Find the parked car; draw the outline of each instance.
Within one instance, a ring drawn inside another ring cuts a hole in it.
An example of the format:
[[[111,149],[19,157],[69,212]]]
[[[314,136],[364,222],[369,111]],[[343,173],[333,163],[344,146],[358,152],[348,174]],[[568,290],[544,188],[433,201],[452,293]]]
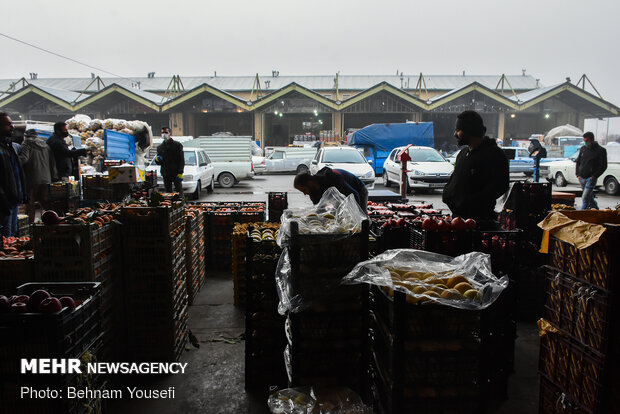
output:
[[[355,175],[365,184],[368,189],[373,189],[375,184],[375,175],[374,170],[360,151],[352,147],[326,147],[320,149],[311,163],[310,168],[311,174],[315,174],[321,169],[326,166],[332,168],[345,170]]]
[[[252,164],[253,170],[255,175],[260,175],[264,173],[266,169],[265,157],[264,157],[261,149],[256,142],[252,142]]]
[[[580,185],[576,175],[576,164],[577,152],[570,157],[561,161],[552,162],[548,164],[549,169],[548,176],[549,180],[553,181],[557,187],[563,187],[569,185]],[[619,193],[620,173],[620,162],[610,161],[614,159],[608,151],[608,167],[597,181],[597,186],[602,186],[607,194],[611,195],[615,195]]]
[[[291,147],[274,147],[272,152],[265,158],[266,173],[292,172],[300,173],[309,171],[311,163],[317,152],[317,148]]]
[[[408,151],[411,158],[407,166],[407,180],[408,190],[431,190],[439,188],[443,188],[449,179],[454,169],[453,165],[435,149],[429,147],[415,146],[411,146]],[[397,156],[405,147],[398,147],[391,152],[384,164],[383,181],[385,186],[388,187],[393,183],[398,184],[401,180],[401,163]]]
[[[527,148],[519,147],[501,147],[509,160],[509,167],[510,173],[521,173],[527,176],[532,176],[534,171],[534,158],[530,156]],[[564,160],[564,158],[542,158],[540,164],[541,171],[539,176],[543,177],[548,174],[548,164],[552,162]]]
[[[212,163],[206,151],[198,148],[184,148],[185,167],[184,167],[182,187],[185,194],[191,194],[192,198],[199,199],[201,195],[202,189],[207,189],[208,192],[212,192],[215,181],[214,168]],[[164,187],[163,178],[160,171],[160,165],[155,164],[153,159],[150,164],[146,168],[147,171],[157,171],[157,183],[159,187]]]

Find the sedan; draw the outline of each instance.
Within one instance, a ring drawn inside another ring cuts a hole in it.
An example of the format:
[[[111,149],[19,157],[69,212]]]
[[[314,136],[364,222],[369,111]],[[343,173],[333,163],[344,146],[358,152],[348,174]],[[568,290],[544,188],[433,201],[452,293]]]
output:
[[[205,150],[197,148],[183,148],[185,163],[182,186],[185,194],[191,194],[193,199],[199,199],[201,195],[201,191],[206,188],[208,192],[212,192],[215,180],[214,175],[214,168],[210,159]],[[152,170],[157,171],[157,183],[159,187],[164,187],[163,178],[160,171],[160,166],[153,160],[147,168],[147,171]]]
[[[443,188],[449,179],[454,169],[452,164],[436,150],[430,147],[412,146],[407,150],[411,159],[407,164],[406,168],[407,172],[407,190],[432,190],[438,188]],[[398,184],[401,180],[401,163],[397,155],[406,147],[398,147],[391,152],[384,164],[383,180],[386,187],[388,187],[393,183]]]
[[[315,174],[321,169],[326,166],[335,169],[339,169],[347,171],[355,175],[366,185],[367,189],[374,189],[375,181],[375,175],[374,170],[364,156],[356,148],[350,147],[326,147],[319,150],[311,163],[310,170],[311,174]]]

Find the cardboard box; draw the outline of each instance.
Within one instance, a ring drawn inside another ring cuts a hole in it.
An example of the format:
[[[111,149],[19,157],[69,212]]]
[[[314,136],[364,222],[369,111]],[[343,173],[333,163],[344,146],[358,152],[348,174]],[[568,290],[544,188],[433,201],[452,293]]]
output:
[[[109,181],[112,184],[145,182],[145,170],[139,168],[131,165],[125,166],[111,166],[108,171]]]

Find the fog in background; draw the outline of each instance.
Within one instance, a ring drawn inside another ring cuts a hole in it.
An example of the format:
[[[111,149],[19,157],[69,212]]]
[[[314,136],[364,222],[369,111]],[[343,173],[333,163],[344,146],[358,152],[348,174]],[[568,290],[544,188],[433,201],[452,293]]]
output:
[[[216,71],[219,76],[255,75],[269,76],[274,69],[283,75],[391,75],[401,71],[410,76],[467,74],[474,75],[519,75],[523,69],[546,86],[564,82],[568,76],[575,84],[584,72],[605,99],[620,107],[619,67],[620,63],[618,17],[620,13],[620,2],[616,0],[537,0],[508,1],[458,0],[427,1],[315,0],[311,1],[267,0],[214,1],[110,0],[103,2],[79,0],[4,2],[2,33],[96,67],[101,71],[82,66],[0,36],[3,63],[0,67],[0,79],[28,77],[30,72],[37,72],[39,78],[70,77],[110,76],[106,71],[124,77],[145,77],[149,71],[159,76],[209,76]],[[620,118],[588,122],[585,127],[601,134],[620,134]],[[588,84],[585,90],[596,93]]]

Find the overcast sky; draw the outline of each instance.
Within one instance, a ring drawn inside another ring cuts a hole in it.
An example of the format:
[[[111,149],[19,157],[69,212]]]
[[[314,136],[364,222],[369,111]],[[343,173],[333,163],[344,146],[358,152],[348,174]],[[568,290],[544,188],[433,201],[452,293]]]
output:
[[[123,77],[142,77],[153,70],[159,76],[221,75],[266,75],[277,69],[281,75],[346,74],[395,74],[397,70],[412,75],[422,73],[432,75],[465,73],[480,75],[521,74],[522,68],[548,86],[563,82],[569,76],[575,83],[585,72],[606,100],[620,107],[620,31],[619,27],[620,1],[616,0],[468,0],[399,1],[395,0],[236,0],[211,1],[185,0],[109,0],[102,2],[83,0],[29,0],[12,3],[5,11],[0,32]],[[89,77],[91,72],[108,78],[108,74],[67,61],[0,36],[3,63],[0,67],[0,78],[19,78],[35,71],[40,77]],[[611,129],[620,131],[620,122],[613,120]]]

